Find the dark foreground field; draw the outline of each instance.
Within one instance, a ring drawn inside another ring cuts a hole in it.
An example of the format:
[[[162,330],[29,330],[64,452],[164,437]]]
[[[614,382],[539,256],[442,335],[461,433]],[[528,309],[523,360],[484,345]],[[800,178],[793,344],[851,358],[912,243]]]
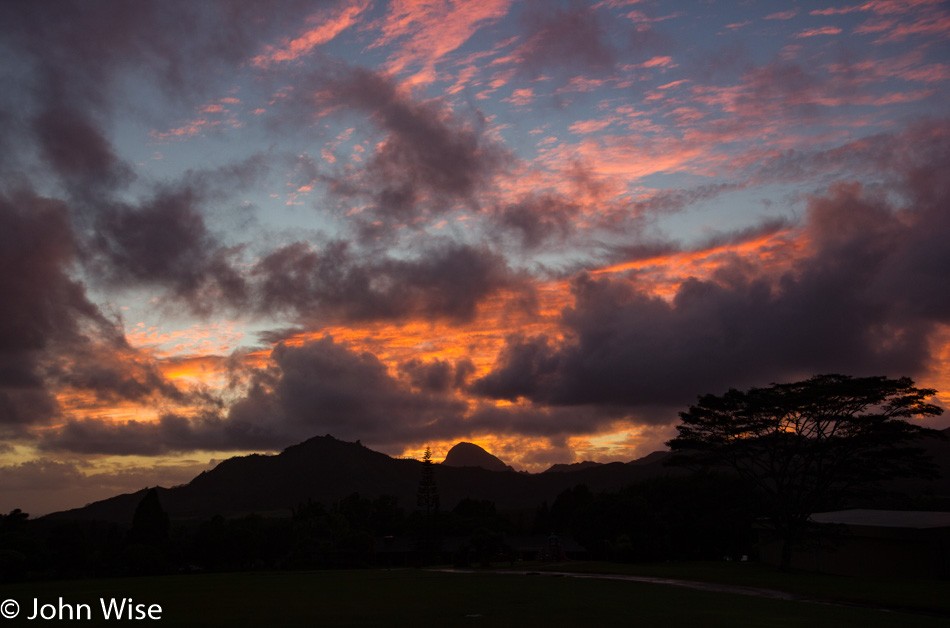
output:
[[[16,620],[0,620],[7,626],[60,623],[55,620],[25,620],[32,612],[34,599],[57,606],[60,597],[67,604],[89,603],[93,621],[70,621],[71,625],[147,624],[165,626],[395,626],[427,624],[441,628],[445,626],[704,626],[858,626],[866,628],[877,626],[946,626],[949,618],[912,612],[886,611],[858,607],[776,600],[724,593],[705,592],[655,584],[536,575],[458,574],[406,569],[305,572],[210,574],[104,580],[29,583],[0,587],[0,600],[16,599],[22,611]],[[159,604],[162,608],[161,620],[102,621],[99,598],[132,598],[135,604]],[[930,583],[936,592],[949,590],[947,583]]]

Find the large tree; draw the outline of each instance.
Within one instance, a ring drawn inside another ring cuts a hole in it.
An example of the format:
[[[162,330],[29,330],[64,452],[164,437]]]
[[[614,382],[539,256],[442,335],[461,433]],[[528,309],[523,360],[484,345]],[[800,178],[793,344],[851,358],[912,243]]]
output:
[[[696,468],[731,468],[760,492],[769,522],[782,542],[781,567],[788,568],[793,546],[805,536],[810,515],[820,509],[840,506],[844,500],[877,487],[883,481],[902,477],[935,476],[936,466],[918,445],[922,436],[941,436],[940,432],[911,423],[906,419],[939,415],[943,409],[926,401],[937,391],[916,388],[910,378],[865,377],[860,379],[842,375],[819,375],[800,382],[751,389],[745,392],[733,389],[720,396],[709,394],[699,398],[699,402],[680,414],[683,423],[677,427],[679,435],[667,443],[674,452],[673,463]]]

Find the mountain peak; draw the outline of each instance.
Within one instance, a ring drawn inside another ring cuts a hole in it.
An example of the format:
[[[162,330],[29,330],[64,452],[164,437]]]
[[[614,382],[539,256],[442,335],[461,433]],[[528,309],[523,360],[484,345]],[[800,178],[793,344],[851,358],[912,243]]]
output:
[[[505,464],[502,460],[491,454],[481,447],[475,444],[466,442],[460,442],[451,448],[447,454],[442,464],[446,466],[459,467],[480,467],[492,471],[509,471],[513,470],[511,466]]]

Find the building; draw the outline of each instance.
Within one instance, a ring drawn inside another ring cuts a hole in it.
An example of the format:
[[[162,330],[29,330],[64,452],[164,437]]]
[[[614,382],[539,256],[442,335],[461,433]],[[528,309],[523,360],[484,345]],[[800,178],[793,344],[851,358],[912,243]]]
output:
[[[950,512],[901,511],[856,509],[812,514],[811,521],[818,525],[819,535],[806,546],[794,550],[791,568],[845,575],[917,577],[924,578],[950,578]],[[765,563],[778,564],[781,545],[763,526],[760,530],[760,559]]]

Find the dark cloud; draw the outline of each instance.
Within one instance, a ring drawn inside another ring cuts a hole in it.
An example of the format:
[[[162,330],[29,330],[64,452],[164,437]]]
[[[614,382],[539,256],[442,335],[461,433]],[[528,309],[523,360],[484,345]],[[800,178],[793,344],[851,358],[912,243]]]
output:
[[[462,388],[475,369],[471,360],[464,358],[453,364],[446,360],[437,359],[429,361],[411,359],[401,364],[399,368],[401,373],[407,376],[412,387],[424,392],[439,393],[447,393],[454,389]]]
[[[208,311],[217,303],[240,304],[244,298],[245,286],[243,278],[232,268],[229,258],[231,251],[219,244],[207,229],[200,208],[203,197],[197,190],[186,188],[162,190],[138,207],[114,204],[99,210],[90,244],[93,256],[89,263],[97,273],[97,278],[107,284],[125,287],[149,285],[167,288],[172,294],[183,299],[197,312]]]
[[[87,234],[88,266],[93,270],[96,281],[109,286],[130,287],[145,285],[166,289],[169,294],[186,303],[194,312],[209,313],[215,309],[244,306],[247,296],[247,286],[244,278],[235,268],[233,261],[242,249],[227,247],[207,228],[205,216],[215,206],[226,203],[236,191],[244,190],[258,180],[269,169],[260,154],[216,168],[186,171],[178,181],[158,185],[152,195],[133,205],[113,201],[89,209],[94,215],[93,230]]]
[[[581,207],[569,199],[553,195],[530,195],[517,202],[498,208],[493,215],[492,226],[500,237],[513,236],[519,246],[525,249],[535,249],[546,244],[550,241],[563,241],[572,233],[575,219],[581,211]]]
[[[96,125],[76,110],[63,107],[49,107],[33,120],[33,129],[39,143],[44,161],[72,183],[75,189],[104,182],[110,188],[130,180],[133,176],[131,169],[117,158],[110,144]]]
[[[209,89],[209,79],[221,74],[222,68],[243,63],[258,49],[260,42],[276,35],[278,27],[297,23],[320,6],[334,3],[290,0],[270,7],[251,1],[225,0],[196,3],[183,0],[148,0],[130,3],[119,0],[108,0],[92,3],[66,0],[52,3],[11,0],[0,7],[0,23],[11,53],[29,68],[33,88],[45,99],[67,95],[78,107],[108,107],[110,95],[120,72],[130,71],[156,82],[166,94],[178,97]]]
[[[108,139],[107,123],[125,100],[123,90],[140,88],[139,82],[153,85],[161,104],[171,105],[177,119],[192,112],[195,100],[218,89],[231,73],[258,51],[258,47],[289,24],[298,23],[318,6],[307,0],[290,0],[271,7],[245,0],[225,0],[196,3],[181,0],[129,2],[113,0],[91,3],[66,0],[51,3],[16,0],[0,3],[0,33],[9,67],[0,99],[0,166],[4,171],[23,173],[36,158],[66,178],[73,195],[89,196],[91,186],[126,183],[134,174],[128,164],[118,163]],[[156,112],[136,111],[138,116],[150,116]]]
[[[353,351],[329,337],[297,346],[279,344],[272,352],[273,366],[252,372],[247,392],[223,414],[211,411],[192,417],[168,414],[155,421],[68,420],[61,428],[45,432],[40,445],[43,450],[86,454],[157,455],[200,450],[220,451],[277,450],[325,432],[346,440],[358,440],[397,454],[403,446],[429,439],[457,439],[485,433],[536,436],[562,440],[572,434],[593,432],[624,416],[624,409],[589,406],[584,408],[495,407],[491,404],[472,408],[454,394],[475,369],[466,359],[457,362],[412,360],[402,365],[399,378],[392,375],[378,358],[370,353]]]
[[[372,200],[371,217],[365,226],[371,234],[384,234],[387,227],[395,223],[411,224],[419,216],[438,215],[452,209],[459,203],[477,208],[479,194],[490,184],[493,177],[511,158],[507,151],[487,136],[484,116],[475,109],[467,117],[454,113],[441,99],[415,100],[390,77],[361,68],[337,66],[334,71],[312,77],[320,105],[365,113],[385,136],[362,168],[327,176],[331,191],[345,197],[363,197]],[[382,229],[372,229],[374,220],[382,220]]]
[[[428,438],[457,433],[466,409],[466,404],[439,390],[414,391],[403,382],[389,374],[385,365],[371,353],[356,353],[328,337],[300,346],[277,345],[272,354],[274,366],[254,373],[247,394],[231,406],[225,417],[211,411],[194,418],[168,415],[155,422],[109,422],[98,420],[70,420],[62,428],[44,434],[43,448],[81,453],[148,455],[195,450],[277,450],[319,434],[330,433],[340,438],[384,445],[390,448]]]
[[[609,39],[606,27],[594,8],[585,4],[576,3],[566,8],[559,7],[552,9],[551,2],[538,3],[523,14],[522,22],[526,41],[515,53],[519,57],[521,70],[527,75],[536,77],[547,72],[562,74],[606,75],[613,71],[617,57],[617,50]]]
[[[492,404],[486,404],[475,409],[465,421],[464,428],[473,434],[488,434],[547,438],[549,446],[564,448],[569,437],[584,434],[593,434],[617,422],[628,418],[629,411],[622,408],[594,405],[565,407],[530,405],[521,405],[498,407]]]
[[[0,193],[0,291],[4,304],[0,311],[0,421],[5,429],[12,426],[47,422],[59,408],[55,400],[45,387],[44,368],[51,351],[81,342],[83,323],[106,324],[97,308],[86,298],[83,286],[71,278],[67,271],[75,256],[76,244],[64,205],[60,202],[39,197],[27,191],[7,195]]]
[[[207,414],[194,418],[187,418],[172,414],[165,414],[156,421],[115,421],[99,419],[70,419],[61,427],[55,430],[44,432],[40,441],[40,449],[48,451],[63,451],[80,454],[134,455],[151,456],[204,449],[217,450],[235,450],[245,448],[256,448],[267,449],[268,443],[262,441],[257,447],[248,444],[244,447],[229,445],[222,428],[222,419],[214,414]]]
[[[79,246],[71,226],[66,205],[60,201],[39,197],[28,190],[0,196],[0,291],[5,305],[0,312],[0,424],[7,435],[25,437],[27,426],[47,423],[62,411],[54,393],[62,386],[89,393],[101,400],[142,400],[147,398],[182,401],[187,397],[165,378],[150,360],[129,347],[119,324],[105,316],[87,297],[84,285],[70,276],[77,263]]]
[[[113,403],[128,401],[144,404],[157,403],[216,403],[213,399],[198,392],[185,393],[165,377],[154,360],[130,347],[122,339],[109,343],[88,341],[71,349],[66,360],[50,363],[46,372],[47,382],[58,387],[64,386],[90,393],[98,403]]]
[[[950,234],[945,208],[950,197],[944,178],[937,176],[938,155],[946,156],[943,143],[918,165],[904,170],[905,195],[911,206],[897,209],[888,195],[853,184],[836,184],[824,195],[811,199],[802,238],[814,251],[798,260],[790,270],[776,274],[750,260],[733,259],[707,279],[687,278],[670,302],[653,295],[633,277],[594,277],[583,274],[573,280],[574,305],[562,315],[568,339],[558,344],[544,337],[511,337],[492,372],[472,384],[473,392],[498,399],[526,398],[541,404],[617,406],[645,410],[658,421],[669,422],[673,410],[691,402],[698,394],[803,377],[818,372],[902,375],[923,373],[930,359],[929,338],[936,324],[950,319],[950,305],[939,269],[950,268],[950,255],[942,244]]]
[[[472,319],[481,300],[505,288],[525,289],[523,281],[508,266],[502,257],[486,249],[453,243],[431,246],[412,259],[375,258],[345,242],[333,242],[316,251],[307,243],[299,242],[278,249],[260,261],[252,273],[260,306],[264,311],[288,311],[302,318],[334,317],[352,321],[358,321],[420,317],[428,319],[442,318],[462,322]]]

